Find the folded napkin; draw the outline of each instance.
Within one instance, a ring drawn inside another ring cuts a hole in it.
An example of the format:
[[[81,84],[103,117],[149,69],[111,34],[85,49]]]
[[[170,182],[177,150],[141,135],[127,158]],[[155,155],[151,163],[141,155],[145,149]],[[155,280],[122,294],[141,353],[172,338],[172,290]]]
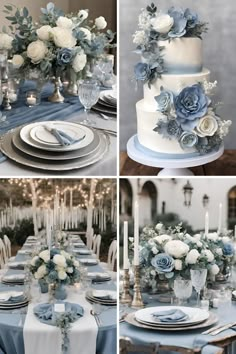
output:
[[[2,295],[0,292],[0,302],[4,302],[9,303],[9,302],[11,303],[23,301],[25,298],[23,292],[10,292],[6,293],[2,293]]]
[[[113,293],[109,293],[109,292],[104,294],[99,292],[100,291],[96,291],[96,290],[92,292],[92,296],[98,299],[107,300],[111,300],[116,301],[116,295]]]
[[[74,139],[70,136],[61,130],[59,130],[55,128],[51,125],[44,125],[44,128],[48,131],[53,135],[54,135],[57,140],[58,141],[60,145],[64,146],[68,146],[73,145],[73,144],[83,140],[85,137],[85,135],[82,137],[78,139]]]
[[[39,320],[43,323],[55,326],[56,324],[56,314],[54,310],[54,304],[43,303],[45,304],[40,304],[35,307],[34,308],[34,313]],[[75,321],[84,315],[84,309],[80,305],[73,303],[65,302],[65,313],[69,313],[73,315],[74,317],[74,321]]]
[[[182,311],[183,310],[175,309],[170,309],[172,310],[163,311],[159,311],[152,314],[152,316],[156,318],[161,322],[170,322],[168,323],[175,322],[180,322],[189,319],[189,316]]]
[[[20,270],[24,270],[24,269],[27,264],[27,262],[18,262],[20,263],[15,262],[13,263],[9,263],[9,268],[12,269]]]

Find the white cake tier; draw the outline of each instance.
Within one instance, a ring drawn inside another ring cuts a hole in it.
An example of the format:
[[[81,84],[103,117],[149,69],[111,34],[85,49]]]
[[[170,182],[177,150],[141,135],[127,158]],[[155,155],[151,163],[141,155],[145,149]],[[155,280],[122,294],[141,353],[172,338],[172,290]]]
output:
[[[194,85],[194,84],[206,81],[209,81],[210,75],[210,71],[205,68],[200,73],[190,74],[163,74],[161,78],[157,79],[149,88],[148,84],[144,84],[144,95],[145,105],[153,107],[157,107],[156,101],[155,101],[154,97],[160,95],[160,88],[162,87],[173,92],[177,94],[185,87]]]
[[[161,118],[162,114],[156,111],[155,106],[154,108],[147,106],[145,101],[141,100],[136,104],[137,118],[137,127],[138,139],[141,145],[152,150],[156,152],[170,154],[179,154],[192,153],[196,150],[192,149],[183,150],[177,140],[169,140],[164,138],[153,130],[157,125],[158,117]]]
[[[171,40],[161,41],[158,42],[159,46],[164,47],[162,54],[163,56],[165,69],[170,73],[196,73],[201,71],[203,66],[202,44],[202,40],[198,38],[176,38]]]

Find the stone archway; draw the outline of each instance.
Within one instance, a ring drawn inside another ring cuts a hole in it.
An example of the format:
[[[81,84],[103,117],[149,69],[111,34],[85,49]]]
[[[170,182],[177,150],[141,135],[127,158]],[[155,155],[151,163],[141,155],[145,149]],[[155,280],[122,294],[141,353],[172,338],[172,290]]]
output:
[[[140,224],[143,225],[147,224],[151,224],[157,214],[157,200],[158,196],[157,189],[154,183],[150,181],[146,181],[143,185],[139,196],[141,209],[140,215],[141,217]]]

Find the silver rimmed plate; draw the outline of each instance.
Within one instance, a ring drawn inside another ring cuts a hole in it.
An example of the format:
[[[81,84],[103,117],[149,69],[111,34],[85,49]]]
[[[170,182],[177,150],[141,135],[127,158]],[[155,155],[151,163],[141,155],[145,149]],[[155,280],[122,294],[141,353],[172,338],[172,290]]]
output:
[[[20,129],[22,128],[16,128],[15,133],[12,137],[12,141],[15,147],[19,150],[28,155],[38,158],[48,160],[70,160],[87,156],[93,153],[95,153],[98,148],[99,148],[100,140],[99,134],[95,131],[94,132],[94,139],[91,144],[86,147],[74,151],[64,152],[55,152],[40,150],[38,148],[34,148],[23,142],[20,137]]]
[[[105,91],[101,91],[100,95],[100,99],[106,102],[107,103],[111,103],[109,104],[116,105],[117,103],[117,98],[115,92],[112,90],[103,90]]]
[[[94,138],[94,134],[93,130],[89,128],[82,125],[70,122],[66,122],[69,128],[70,127],[74,128],[78,133],[83,129],[86,135],[84,139],[83,140],[73,144],[69,146],[51,146],[39,143],[39,142],[32,139],[30,135],[31,130],[37,126],[41,126],[45,124],[54,124],[61,123],[61,121],[57,121],[53,122],[49,121],[47,122],[40,122],[29,124],[23,127],[20,132],[20,138],[27,144],[35,148],[36,148],[48,151],[59,151],[57,152],[71,151],[86,147],[87,146],[92,142]]]
[[[92,110],[102,113],[114,116],[117,116],[117,111],[113,109],[109,109],[108,107],[104,107],[98,104],[97,104],[93,106],[92,109]]]
[[[96,152],[88,156],[77,159],[60,161],[55,160],[49,161],[27,155],[19,150],[13,145],[12,141],[12,137],[14,134],[14,130],[7,133],[1,137],[0,146],[1,151],[11,160],[22,165],[37,169],[48,171],[56,171],[60,172],[65,171],[69,171],[86,167],[96,163],[103,159],[103,158],[109,149],[109,136],[106,134],[100,131],[97,132],[100,139],[100,143],[99,147]]]
[[[94,258],[82,258],[84,259],[79,259],[79,262],[87,266],[93,266],[98,264],[98,261]]]

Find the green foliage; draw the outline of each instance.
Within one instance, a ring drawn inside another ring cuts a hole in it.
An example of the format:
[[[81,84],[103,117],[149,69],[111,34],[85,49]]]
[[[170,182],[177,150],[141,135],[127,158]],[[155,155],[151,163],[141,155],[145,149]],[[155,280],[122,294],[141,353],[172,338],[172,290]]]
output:
[[[158,214],[155,219],[154,221],[154,225],[160,222],[161,223],[162,223],[165,225],[166,229],[170,227],[174,228],[177,225],[181,223],[182,223],[182,228],[185,230],[191,235],[193,234],[193,230],[191,226],[185,221],[182,221],[178,215],[174,213],[168,213],[166,214]]]
[[[20,221],[17,221],[16,225],[13,229],[10,227],[5,227],[0,231],[0,235],[1,239],[5,234],[10,238],[12,244],[15,245],[21,246],[24,244],[27,237],[34,234],[34,230],[33,221],[32,219],[24,219]]]

